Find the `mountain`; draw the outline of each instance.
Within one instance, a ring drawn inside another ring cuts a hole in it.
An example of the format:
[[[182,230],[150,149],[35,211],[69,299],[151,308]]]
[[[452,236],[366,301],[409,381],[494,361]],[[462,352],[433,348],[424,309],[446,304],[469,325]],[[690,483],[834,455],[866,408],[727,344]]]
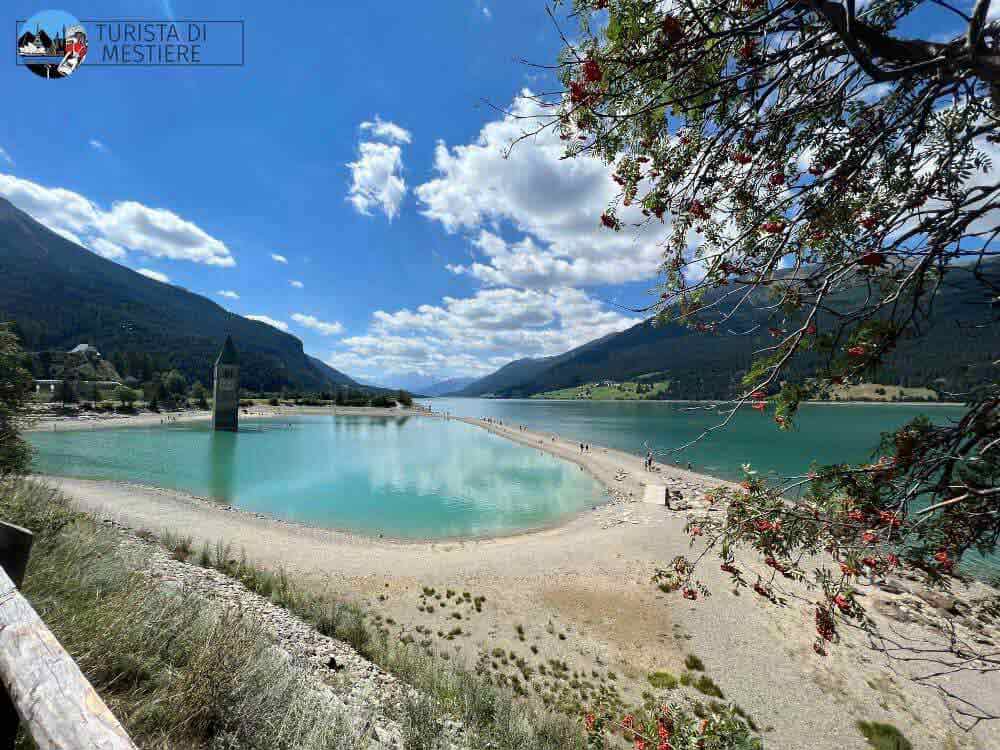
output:
[[[529,383],[539,376],[554,363],[557,357],[526,358],[510,362],[493,373],[477,380],[451,395],[473,397],[507,394],[511,389],[525,383]]]
[[[427,396],[440,396],[451,395],[461,390],[475,382],[477,378],[463,377],[459,377],[436,382],[419,389],[420,393]]]
[[[16,320],[29,350],[68,350],[80,343],[94,344],[108,360],[134,360],[138,354],[153,362],[157,370],[177,368],[192,381],[211,382],[211,367],[227,334],[232,334],[241,355],[241,384],[255,391],[276,391],[284,387],[315,390],[355,381],[304,353],[301,340],[265,324],[230,313],[212,301],[178,287],[154,281],[123,266],[106,260],[54,233],[0,197],[0,320]]]
[[[333,368],[321,360],[310,355],[306,355],[308,359],[314,367],[327,377],[332,384],[354,387],[361,387],[361,384],[343,373]]]
[[[735,395],[756,351],[775,344],[767,329],[772,324],[762,313],[748,309],[738,313],[727,325],[729,331],[754,331],[747,335],[699,333],[675,324],[657,325],[649,320],[555,357],[515,361],[463,389],[458,395],[477,396],[521,397],[608,379],[624,382],[645,375],[672,382],[665,399],[721,399]],[[869,377],[870,382],[907,387],[936,386],[956,395],[997,378],[997,367],[992,364],[1000,359],[1000,326],[981,285],[960,269],[947,276],[935,300],[932,320],[921,337],[902,341],[883,367]],[[788,372],[790,380],[808,376],[819,362],[816,355],[804,355]],[[982,270],[995,284],[1000,282],[1000,264],[994,263]],[[833,322],[820,317],[819,330],[830,330]]]

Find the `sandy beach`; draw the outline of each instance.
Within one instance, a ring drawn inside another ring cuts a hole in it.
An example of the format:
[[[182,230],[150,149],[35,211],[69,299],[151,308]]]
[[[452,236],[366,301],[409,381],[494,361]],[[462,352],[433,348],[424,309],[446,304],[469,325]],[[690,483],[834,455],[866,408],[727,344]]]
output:
[[[676,555],[693,553],[683,529],[689,514],[703,508],[702,493],[722,481],[670,466],[644,471],[642,458],[593,445],[588,453],[557,436],[469,419],[461,420],[579,465],[608,487],[612,500],[556,528],[497,539],[427,542],[400,542],[296,525],[233,510],[178,492],[121,483],[45,478],[74,498],[81,508],[136,529],[168,530],[192,537],[196,546],[222,540],[266,568],[285,568],[315,587],[360,599],[391,632],[426,640],[429,648],[470,664],[510,652],[535,664],[557,658],[582,677],[612,674],[623,694],[635,699],[650,689],[646,674],[660,669],[681,675],[686,655],[696,654],[728,700],[738,704],[757,721],[768,748],[865,748],[866,742],[854,725],[858,719],[891,723],[902,729],[916,748],[988,748],[1000,745],[1000,729],[987,721],[966,734],[953,723],[939,692],[906,680],[908,667],[868,648],[862,634],[848,630],[826,659],[812,653],[814,592],[791,590],[785,607],[762,602],[747,590],[734,591],[710,557],[698,571],[714,595],[694,603],[656,590],[649,579]],[[949,676],[947,686],[1000,714],[1000,674]],[[866,586],[862,592],[880,624],[914,637],[941,637],[924,622],[937,616],[930,610],[909,624],[886,618],[881,607],[895,596]],[[457,618],[446,598],[425,593],[430,588],[485,596],[482,612]],[[332,409],[253,408],[259,417],[298,413],[342,413]],[[681,494],[691,511],[669,510],[663,506],[664,487]],[[120,424],[160,424],[158,414],[121,420],[102,420],[84,428]],[[400,414],[398,410],[347,409],[342,414]],[[960,594],[971,598],[985,588],[975,583]],[[766,566],[745,560],[745,569],[766,572]],[[192,414],[185,419],[206,419],[208,414]]]

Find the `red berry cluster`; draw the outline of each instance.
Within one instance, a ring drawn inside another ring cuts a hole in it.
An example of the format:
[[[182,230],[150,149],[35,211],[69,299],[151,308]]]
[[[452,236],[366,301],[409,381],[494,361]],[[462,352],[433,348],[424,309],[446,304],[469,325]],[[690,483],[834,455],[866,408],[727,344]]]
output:
[[[684,30],[677,18],[669,14],[663,17],[660,27],[666,42],[672,44],[676,44],[682,40],[684,36]]]
[[[886,257],[883,253],[875,251],[871,251],[862,255],[858,260],[859,264],[866,267],[880,267],[886,265]]]

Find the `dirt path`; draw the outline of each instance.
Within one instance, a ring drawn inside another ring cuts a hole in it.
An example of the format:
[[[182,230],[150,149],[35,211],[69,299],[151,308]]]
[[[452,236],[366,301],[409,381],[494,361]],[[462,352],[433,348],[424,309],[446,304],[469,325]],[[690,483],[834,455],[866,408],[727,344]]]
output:
[[[50,479],[86,509],[135,528],[168,529],[193,537],[196,545],[224,540],[266,567],[289,569],[318,587],[361,598],[393,634],[409,635],[429,649],[472,664],[480,657],[497,664],[496,671],[516,675],[515,656],[537,668],[555,658],[585,679],[614,685],[629,699],[650,688],[645,675],[658,669],[681,675],[685,655],[696,654],[727,699],[742,706],[760,725],[769,748],[866,748],[866,743],[854,725],[859,718],[896,724],[917,747],[1000,747],[1000,728],[984,723],[969,735],[954,728],[936,692],[917,688],[894,673],[852,633],[824,660],[812,653],[814,593],[783,607],[762,604],[746,591],[734,594],[714,563],[707,561],[700,573],[715,595],[692,603],[655,589],[649,581],[656,568],[691,549],[683,529],[688,515],[662,507],[662,487],[669,486],[697,505],[703,490],[720,482],[672,466],[645,473],[642,458],[595,446],[583,454],[577,444],[528,430],[463,420],[579,464],[610,488],[618,500],[585,513],[556,529],[493,540],[405,543],[299,526],[235,511],[176,492],[124,484],[66,479]],[[1000,681],[987,675],[976,695],[1000,705]],[[486,597],[478,613],[469,601],[474,597]],[[961,687],[963,678],[956,676],[950,686]],[[536,676],[542,686],[556,681]]]

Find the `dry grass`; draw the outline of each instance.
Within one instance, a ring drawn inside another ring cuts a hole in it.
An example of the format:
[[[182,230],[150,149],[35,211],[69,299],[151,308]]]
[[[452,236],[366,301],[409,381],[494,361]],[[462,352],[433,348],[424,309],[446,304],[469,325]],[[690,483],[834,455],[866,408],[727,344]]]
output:
[[[36,536],[23,592],[141,748],[359,748],[344,720],[315,689],[308,675],[288,663],[270,644],[258,619],[237,610],[215,611],[194,597],[160,588],[137,571],[137,561],[117,551],[118,536],[72,510],[62,497],[33,482],[13,481],[0,486],[0,517],[31,529]],[[22,731],[17,748],[34,747]]]

